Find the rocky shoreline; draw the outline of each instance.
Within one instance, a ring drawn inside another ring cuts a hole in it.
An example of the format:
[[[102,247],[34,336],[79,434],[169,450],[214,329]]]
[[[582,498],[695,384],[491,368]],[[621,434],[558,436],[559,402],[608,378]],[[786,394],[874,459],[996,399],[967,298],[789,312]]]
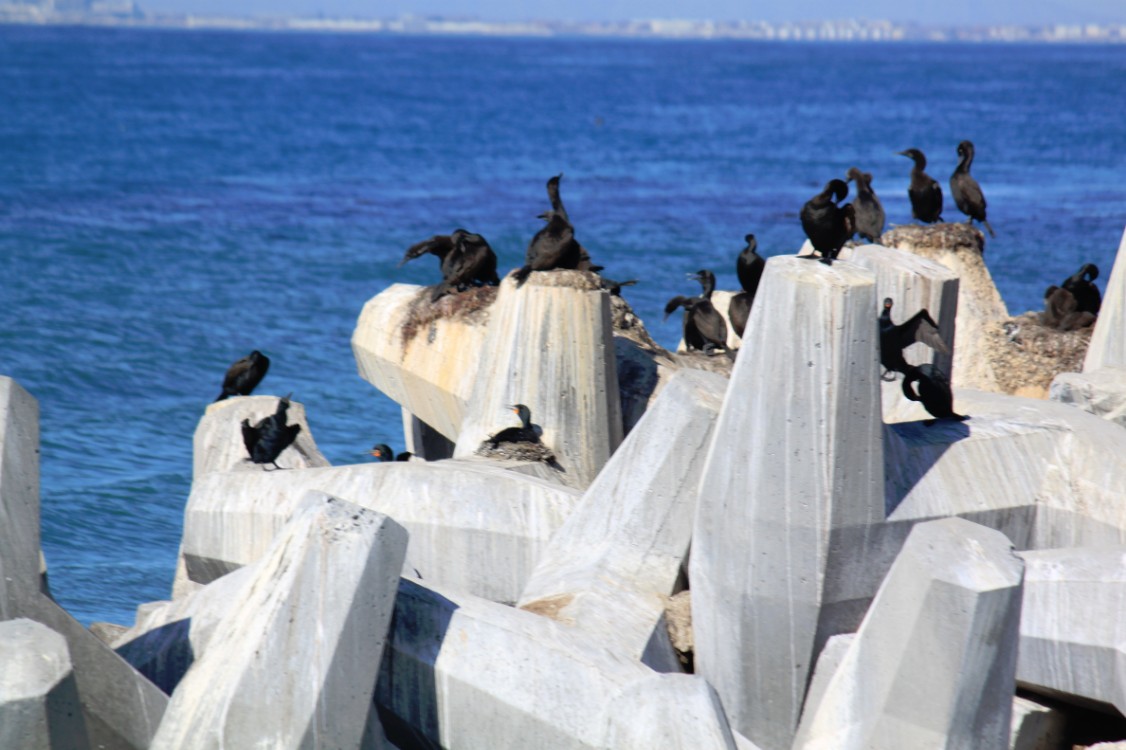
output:
[[[520,289],[511,282],[430,302],[421,288],[396,284],[367,302],[351,340],[360,376],[402,405],[409,462],[330,466],[319,452],[300,403],[288,412],[302,432],[271,472],[246,460],[238,425],[273,412],[276,396],[237,397],[211,405],[198,425],[176,580],[170,601],[141,604],[134,624],[82,627],[52,601],[39,548],[38,404],[17,382],[0,379],[0,748],[722,748],[748,750],[959,747],[1042,750],[1126,739],[1126,647],[1116,615],[1126,596],[1126,235],[1093,333],[1039,331],[1032,319],[1010,318],[984,264],[981,232],[963,225],[896,228],[878,244],[848,248],[832,266],[793,256],[770,258],[736,359],[664,351],[626,304],[579,271],[535,272]],[[876,315],[885,296],[905,313],[928,307],[953,355],[916,345],[904,353],[911,364],[934,363],[951,373],[956,406],[970,421],[923,424],[926,413],[880,374]],[[508,425],[505,405],[527,404],[554,464],[526,452],[479,456],[481,441]]]

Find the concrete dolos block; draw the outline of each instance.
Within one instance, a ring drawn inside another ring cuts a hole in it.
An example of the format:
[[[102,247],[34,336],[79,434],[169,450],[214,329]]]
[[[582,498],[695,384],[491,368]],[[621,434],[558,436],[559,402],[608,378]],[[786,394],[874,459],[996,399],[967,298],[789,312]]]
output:
[[[0,376],[0,620],[15,616],[15,597],[37,593],[40,588],[39,426],[39,403],[12,378]]]
[[[1074,406],[1126,428],[1126,367],[1104,367],[1089,372],[1077,373],[1061,373],[1054,378],[1049,389],[1049,399]]]
[[[605,646],[640,659],[647,650],[645,662],[658,671],[678,670],[676,658],[663,628],[664,598],[674,592],[690,543],[700,472],[728,380],[720,375],[695,370],[683,370],[675,374],[585,494],[568,519],[553,536],[521,596],[519,606],[577,626]]]
[[[234,469],[264,471],[263,467],[250,462],[241,431],[241,421],[248,418],[253,425],[276,412],[280,398],[276,396],[259,395],[231,398],[210,404],[196,428],[193,439],[193,477],[198,478],[208,473],[230,471]],[[330,465],[317,448],[307,421],[303,405],[292,400],[287,413],[287,424],[300,424],[302,428],[293,444],[285,449],[278,459],[279,465],[286,469],[325,466]]]
[[[1106,367],[1126,368],[1126,293],[1126,231],[1124,231],[1112,270],[1106,285],[1098,318],[1088,346],[1083,371],[1090,372]]]
[[[85,750],[89,744],[66,642],[63,637],[40,623],[25,618],[0,622],[0,747],[22,750]]]
[[[501,283],[492,311],[479,371],[475,375],[475,385],[455,447],[455,456],[471,456],[486,438],[515,423],[508,405],[521,403],[530,407],[533,423],[542,429],[541,441],[551,449],[563,471],[560,479],[570,486],[586,489],[624,437],[608,292],[602,291],[595,275],[576,271],[534,272],[520,289],[510,276]]]
[[[682,748],[696,750],[738,750],[716,691],[702,678],[686,675],[663,674],[635,682],[625,688],[612,699],[605,709],[607,732],[603,746],[609,750],[654,750],[660,748]]]
[[[959,748],[982,750],[1005,750],[1009,744],[1021,605],[1022,564],[1005,535],[961,519],[947,519],[916,525],[897,557],[835,672],[815,700],[808,701],[793,748],[797,750],[881,750]]]
[[[240,604],[221,620],[204,655],[192,667],[176,689],[151,748],[181,750],[188,748],[357,748],[364,731],[394,601],[398,578],[407,544],[407,532],[388,517],[318,493],[311,493],[279,536],[242,594]]]
[[[1020,628],[1020,650],[1017,679],[1026,688],[1073,702],[1091,704],[1105,709],[1109,705],[1126,714],[1126,619],[1118,615],[1126,605],[1126,546],[1029,551],[1021,554],[1026,564],[1024,611]]]
[[[433,462],[392,462],[287,471],[210,473],[194,483],[185,513],[182,553],[190,579],[205,584],[261,557],[307,492],[315,489],[391,516],[408,529],[412,537],[403,571],[497,601],[515,603],[550,538],[568,516],[580,495],[575,490],[493,466],[486,461],[452,460]]]
[[[696,670],[717,688],[733,727],[765,750],[788,748],[796,728],[810,670],[826,638],[851,626],[872,593],[851,591],[833,573],[844,535],[884,519],[882,427],[878,383],[878,338],[874,310],[878,309],[874,274],[846,261],[826,264],[796,257],[769,258],[748,326],[746,345],[755,357],[738,357],[703,472],[690,565]]]

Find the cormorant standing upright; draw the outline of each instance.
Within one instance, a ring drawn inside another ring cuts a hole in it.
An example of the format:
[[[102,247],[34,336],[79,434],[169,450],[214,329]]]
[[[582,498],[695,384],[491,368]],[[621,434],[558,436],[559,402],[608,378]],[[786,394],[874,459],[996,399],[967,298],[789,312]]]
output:
[[[970,417],[955,413],[953,409],[953,396],[949,381],[944,372],[934,364],[924,364],[919,366],[908,366],[902,386],[903,395],[910,400],[921,402],[924,407],[935,419],[926,421],[927,426],[931,426],[940,419],[963,421]],[[910,386],[918,382],[918,393]]]
[[[820,252],[824,261],[828,262],[835,258],[846,241],[851,237],[853,228],[849,223],[851,216],[854,223],[853,209],[835,205],[848,196],[848,186],[844,181],[833,179],[827,183],[824,189],[804,204],[800,216],[803,229],[816,251]]]
[[[942,221],[943,198],[941,189],[937,181],[925,173],[926,163],[926,157],[919,149],[911,148],[898,153],[913,160],[914,164],[911,173],[911,180],[908,192],[912,208],[912,216],[925,223],[933,223]]]
[[[532,271],[546,271],[558,268],[567,269],[576,269],[581,259],[581,248],[574,238],[573,228],[563,215],[551,210],[540,215],[548,222],[533,238],[526,252],[525,265],[514,273],[517,286],[521,286]]]
[[[892,322],[890,314],[894,301],[889,297],[884,300],[883,311],[879,317],[880,360],[885,372],[882,377],[888,380],[894,380],[894,372],[906,373],[910,367],[903,356],[903,349],[917,342],[922,342],[941,354],[949,354],[950,350],[941,337],[938,327],[926,309],[921,309],[905,322],[897,325]]]
[[[1090,313],[1097,315],[1101,308],[1101,295],[1097,286],[1093,283],[1100,273],[1096,264],[1086,263],[1076,273],[1063,282],[1062,287],[1071,293],[1075,298],[1077,305],[1077,311]]]
[[[992,238],[995,234],[986,218],[986,201],[979,185],[975,178],[969,173],[974,158],[975,152],[972,142],[964,139],[957,147],[957,153],[960,158],[959,162],[950,179],[951,194],[959,210],[968,216],[967,224],[971,224],[975,219],[984,225],[988,230]]]
[[[745,235],[746,246],[737,258],[736,267],[737,276],[743,291],[733,296],[729,304],[729,318],[736,334],[742,338],[765,266],[765,259],[757,254],[757,241],[754,234]]]
[[[280,468],[276,462],[277,457],[294,442],[301,429],[299,424],[287,425],[286,416],[290,402],[288,395],[280,400],[275,413],[261,420],[254,426],[250,425],[249,419],[243,419],[241,425],[244,444],[252,461],[258,464],[273,464],[275,468]]]
[[[727,336],[726,323],[711,302],[711,296],[714,290],[715,278],[711,271],[704,269],[688,276],[699,281],[702,287],[702,294],[698,297],[690,297],[678,296],[671,299],[665,306],[665,319],[679,307],[683,306],[685,310],[683,322],[683,336],[688,350],[699,350],[710,355],[717,349],[727,350],[726,342]]]
[[[560,195],[560,181],[564,174],[560,173],[547,181],[546,188],[552,211],[541,215],[546,221],[549,217],[551,212],[561,216],[567,223],[571,223],[567,212]],[[598,266],[593,264],[587,251],[581,244],[576,242],[579,247],[579,260],[575,267],[577,270],[597,272],[602,270],[602,266]]]
[[[253,350],[249,355],[234,362],[226,372],[222,386],[221,392],[215,401],[220,401],[234,395],[250,395],[254,389],[261,381],[269,369],[270,361],[268,357],[257,350]]]
[[[880,201],[871,187],[872,174],[861,172],[857,167],[851,167],[847,174],[848,180],[856,184],[857,198],[852,202],[856,215],[856,232],[870,242],[878,242],[883,232],[886,218],[884,210]]]

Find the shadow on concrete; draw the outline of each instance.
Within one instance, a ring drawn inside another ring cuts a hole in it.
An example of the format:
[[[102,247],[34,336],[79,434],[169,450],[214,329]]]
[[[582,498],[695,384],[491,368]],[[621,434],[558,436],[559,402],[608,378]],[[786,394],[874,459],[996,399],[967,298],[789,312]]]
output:
[[[899,505],[953,444],[970,436],[970,429],[966,422],[942,420],[927,424],[929,420],[884,424],[885,490],[885,516],[889,518]]]
[[[155,628],[116,648],[116,653],[162,690],[165,694],[170,695],[194,662],[194,654],[190,639],[191,618],[183,618]]]

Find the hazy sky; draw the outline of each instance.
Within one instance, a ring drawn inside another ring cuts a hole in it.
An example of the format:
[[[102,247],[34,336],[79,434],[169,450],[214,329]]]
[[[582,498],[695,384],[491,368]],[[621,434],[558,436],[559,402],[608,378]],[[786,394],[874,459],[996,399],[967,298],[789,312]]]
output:
[[[522,0],[399,0],[368,1],[360,0],[137,0],[143,9],[150,12],[200,13],[230,15],[318,15],[373,18],[387,18],[405,14],[426,15],[467,16],[490,20],[548,19],[553,20],[619,20],[635,18],[694,18],[764,20],[774,21],[852,18],[875,19],[941,24],[970,24],[1082,22],[1126,23],[1126,0],[855,0],[847,4],[836,0],[697,0],[691,3],[673,0],[571,0],[567,2],[529,2]]]

